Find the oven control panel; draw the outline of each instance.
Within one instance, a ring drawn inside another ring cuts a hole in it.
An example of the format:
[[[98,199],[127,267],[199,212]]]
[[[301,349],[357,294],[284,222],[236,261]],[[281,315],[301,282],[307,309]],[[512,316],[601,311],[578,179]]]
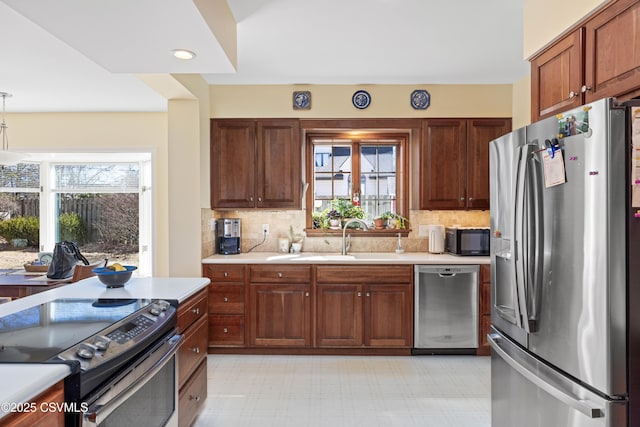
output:
[[[59,354],[58,358],[64,360],[78,360],[81,365],[81,370],[85,371],[115,358],[137,346],[150,345],[155,339],[155,331],[162,330],[168,322],[175,326],[177,314],[176,308],[168,302],[163,300],[155,300],[150,304],[146,306],[106,328],[95,335]]]

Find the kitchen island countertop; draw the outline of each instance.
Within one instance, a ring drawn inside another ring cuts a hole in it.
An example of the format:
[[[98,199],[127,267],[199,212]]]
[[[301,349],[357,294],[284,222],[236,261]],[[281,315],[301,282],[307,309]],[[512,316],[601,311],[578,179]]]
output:
[[[182,302],[209,284],[209,279],[203,278],[162,278],[138,277],[134,276],[124,287],[107,289],[95,276],[81,281],[33,295],[0,305],[0,317],[59,298],[158,298],[175,300]],[[5,363],[0,365],[0,376],[3,380],[0,386],[0,419],[8,414],[12,404],[16,404],[28,402],[50,387],[70,374],[69,366],[62,364],[35,364]]]
[[[314,252],[304,252],[293,254],[270,252],[253,252],[233,255],[212,255],[203,259],[202,264],[350,264],[354,265],[365,264],[490,264],[490,256],[459,256],[448,254],[434,254],[426,252],[407,252],[400,254],[385,252],[352,252],[347,255],[341,255],[336,253]]]

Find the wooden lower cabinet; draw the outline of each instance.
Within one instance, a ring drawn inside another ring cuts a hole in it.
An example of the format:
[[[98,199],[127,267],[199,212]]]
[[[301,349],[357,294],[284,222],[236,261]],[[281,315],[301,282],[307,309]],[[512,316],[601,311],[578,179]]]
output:
[[[491,294],[490,271],[490,264],[485,264],[480,266],[479,313],[479,346],[476,353],[478,355],[490,355],[490,346],[486,335],[489,333],[491,324]]]
[[[208,340],[208,290],[206,287],[179,305],[178,310],[178,332],[184,336],[184,340],[178,351],[178,386],[179,394],[178,419],[180,427],[187,427],[191,425],[204,405],[207,393],[207,377],[206,373]]]
[[[250,315],[250,337],[249,342],[250,346],[268,346],[307,347],[311,346],[311,309],[310,286],[302,284],[279,284],[251,283],[249,287]]]
[[[316,329],[316,346],[321,347],[346,347],[411,348],[413,340],[413,301],[412,266],[340,266],[317,266],[317,282],[316,286],[317,302]]]
[[[5,427],[62,427],[66,424],[64,422],[65,415],[64,411],[50,411],[44,412],[40,409],[42,404],[58,404],[62,405],[64,401],[64,386],[63,381],[60,381],[41,394],[31,401],[35,403],[35,406],[38,410],[31,412],[14,413],[6,416],[0,421],[0,426]]]

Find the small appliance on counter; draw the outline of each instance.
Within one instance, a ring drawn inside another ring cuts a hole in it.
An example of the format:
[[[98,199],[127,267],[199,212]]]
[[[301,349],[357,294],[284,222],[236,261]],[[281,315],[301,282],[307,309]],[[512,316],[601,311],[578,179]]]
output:
[[[445,246],[444,242],[445,236],[445,227],[442,225],[429,225],[429,234],[428,251],[431,253],[442,254],[445,250]]]
[[[464,256],[489,256],[490,244],[490,237],[489,228],[458,227],[456,228],[445,228],[445,250],[447,253]]]
[[[222,218],[216,220],[216,253],[225,255],[236,254],[240,254],[241,226],[241,220],[238,218]]]

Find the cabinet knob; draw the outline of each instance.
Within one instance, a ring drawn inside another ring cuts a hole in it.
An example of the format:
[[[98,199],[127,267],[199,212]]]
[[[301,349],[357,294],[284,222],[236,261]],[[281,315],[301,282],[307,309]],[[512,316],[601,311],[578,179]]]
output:
[[[360,297],[362,296],[362,293],[361,292],[357,292],[357,296]]]
[[[471,197],[467,199],[470,201],[471,201],[475,200]]]
[[[588,91],[592,91],[592,87],[585,85],[583,85],[581,89],[582,92],[585,93]]]
[[[280,272],[277,273],[278,278],[282,278],[283,276],[284,275]]]
[[[305,292],[305,297],[309,297],[309,292]]]
[[[258,197],[258,201],[261,202],[262,202],[262,198],[260,197]]]
[[[579,96],[579,92],[570,91],[569,94],[569,99],[573,99],[578,97]]]
[[[193,400],[198,401],[200,400],[200,396],[189,395],[189,400]]]
[[[224,297],[223,300],[224,302],[228,302],[228,298],[226,297]]]
[[[228,328],[223,328],[223,333],[226,333],[224,334],[228,333]]]
[[[366,297],[370,297],[371,296],[370,292],[366,292]]]
[[[200,352],[200,351],[199,347],[194,347],[190,349],[193,350],[191,351],[197,354],[201,353]]]
[[[253,202],[254,200],[255,199],[251,196],[249,199],[250,202]]]
[[[224,277],[228,277],[228,272],[225,271],[223,274]]]
[[[460,198],[461,201],[464,201],[465,199],[464,195],[463,197],[462,195]]]
[[[190,311],[196,315],[199,315],[200,313],[199,307],[198,309],[197,307],[190,310]]]

